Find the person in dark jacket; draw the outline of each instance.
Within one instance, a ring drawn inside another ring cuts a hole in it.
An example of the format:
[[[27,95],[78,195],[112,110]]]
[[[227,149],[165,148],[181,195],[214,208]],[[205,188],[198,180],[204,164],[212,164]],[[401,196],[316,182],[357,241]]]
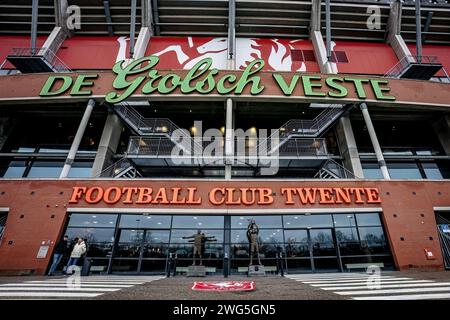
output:
[[[48,274],[50,277],[54,273],[61,260],[66,253],[67,255],[68,249],[68,241],[69,237],[65,234],[64,238],[59,241],[55,247],[55,249],[53,255],[53,261]]]

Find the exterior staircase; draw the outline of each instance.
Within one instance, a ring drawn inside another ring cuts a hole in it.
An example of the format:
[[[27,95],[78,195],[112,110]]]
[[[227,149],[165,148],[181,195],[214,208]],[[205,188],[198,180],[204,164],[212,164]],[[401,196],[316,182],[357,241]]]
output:
[[[54,72],[72,72],[50,49],[46,48],[13,48],[6,58],[6,60],[12,64],[22,73],[31,73]]]
[[[100,173],[99,177],[104,177],[125,178],[129,179],[134,178],[141,178],[142,174],[139,171],[130,160],[125,157],[109,166]]]
[[[338,104],[333,104],[324,109],[317,117],[311,120],[295,119],[289,120],[264,141],[264,143],[260,143],[259,147],[268,149],[270,155],[282,146],[288,141],[293,138],[316,138],[320,136],[348,110],[348,107]]]
[[[136,135],[143,136],[164,137],[176,144],[187,154],[191,154],[194,147],[202,148],[202,146],[197,143],[186,130],[180,129],[177,125],[167,118],[145,118],[137,111],[126,103],[120,103],[114,105],[113,109],[117,114],[128,126]],[[181,143],[175,138],[179,138],[180,136],[185,143]],[[177,130],[176,136],[174,138],[173,133]]]
[[[333,159],[329,159],[325,161],[325,162],[319,170],[315,175],[314,178],[321,179],[358,179],[358,177],[356,176],[350,171],[345,168],[340,164],[334,160]]]
[[[409,79],[426,80],[430,80],[439,70],[443,68],[442,64],[438,60],[436,56],[420,56],[408,55],[403,58],[393,67],[384,75],[384,77],[391,78],[402,78]]]

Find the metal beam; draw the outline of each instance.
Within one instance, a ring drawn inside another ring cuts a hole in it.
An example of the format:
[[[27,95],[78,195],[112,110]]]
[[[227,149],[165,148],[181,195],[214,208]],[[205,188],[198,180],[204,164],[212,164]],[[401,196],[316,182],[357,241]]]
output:
[[[327,60],[330,61],[331,59],[331,17],[330,0],[326,0],[326,46]]]
[[[154,34],[157,36],[161,35],[160,34],[159,20],[158,5],[157,0],[152,0],[152,10],[153,16],[154,30]]]
[[[86,128],[88,124],[89,120],[95,104],[95,100],[89,98],[89,100],[84,113],[82,119],[78,128],[67,157],[59,178],[66,178],[68,175],[76,156],[80,144]]]
[[[152,0],[141,0],[141,11],[142,23],[142,27],[145,27],[150,28],[151,33],[153,34],[154,32],[153,16],[152,5]]]
[[[402,6],[402,2],[398,0],[397,0],[391,4],[386,30],[385,38],[388,43],[392,41],[392,38],[396,35],[400,35],[401,31],[401,27],[402,11],[403,7]]]
[[[390,180],[390,177],[384,157],[372,122],[366,103],[361,103],[360,106],[370,138],[378,161],[378,164],[384,179]]]
[[[311,11],[311,15],[310,19],[309,30],[310,34],[315,31],[321,31],[321,0],[313,0],[312,2]]]
[[[32,0],[32,9],[31,36],[31,52],[34,56],[36,49],[37,29],[38,19],[38,10],[39,0]]]
[[[429,28],[431,24],[433,15],[433,11],[428,11],[426,20],[425,25],[423,31],[422,44],[424,44],[426,40],[426,36],[428,33]]]
[[[236,51],[235,44],[235,13],[236,7],[235,0],[229,0],[228,22],[228,59],[229,63],[228,65],[228,69],[234,69],[235,67],[235,49]]]
[[[107,28],[109,36],[113,36],[113,30],[112,19],[110,11],[110,5],[109,0],[104,0],[103,2],[105,15],[107,24]]]
[[[416,0],[415,3],[415,11],[416,31],[416,48],[417,60],[420,64],[421,63],[422,53],[422,43],[421,34],[422,30],[421,25],[421,16],[420,9],[421,7],[420,2],[422,1]]]
[[[131,14],[130,29],[130,33],[129,52],[129,58],[133,59],[134,53],[135,36],[136,28],[136,16],[137,4],[137,0],[131,0]]]
[[[66,0],[54,0],[55,16],[55,25],[64,29],[65,32],[69,33],[69,31],[67,27],[67,23],[68,11],[67,13],[68,5],[68,1]]]

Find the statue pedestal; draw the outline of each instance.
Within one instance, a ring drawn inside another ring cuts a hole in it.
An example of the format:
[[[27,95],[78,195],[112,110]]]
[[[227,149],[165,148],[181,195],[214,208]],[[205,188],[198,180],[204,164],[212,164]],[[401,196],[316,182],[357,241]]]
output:
[[[206,275],[206,270],[205,266],[201,265],[192,265],[188,267],[187,273],[187,277],[205,277]]]
[[[264,265],[250,265],[248,268],[248,276],[265,276],[265,270]]]

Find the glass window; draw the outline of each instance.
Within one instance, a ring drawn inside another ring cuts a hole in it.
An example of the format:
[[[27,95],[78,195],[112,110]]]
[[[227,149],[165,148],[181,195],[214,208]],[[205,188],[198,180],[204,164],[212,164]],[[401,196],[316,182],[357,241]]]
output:
[[[7,169],[3,176],[5,178],[19,178],[23,177],[23,175],[26,169],[26,162],[24,161],[11,161],[9,164]]]
[[[379,214],[375,213],[371,214],[357,214],[356,217],[358,225],[359,226],[377,226],[381,225]]]
[[[70,239],[79,238],[86,238],[89,246],[89,243],[104,242],[114,242],[114,229],[104,228],[76,228],[68,227],[66,233]]]
[[[389,163],[387,164],[390,177],[396,179],[422,179],[422,176],[419,170],[419,169],[415,163]]]
[[[32,166],[27,176],[27,177],[32,178],[58,178],[62,170],[62,168],[64,164],[63,162],[47,161],[35,161]]]
[[[308,238],[307,231],[305,230],[284,230],[285,238],[286,243],[293,243],[304,242],[308,242]]]
[[[343,242],[350,242],[359,241],[358,237],[358,233],[356,228],[336,228],[335,231],[337,240],[342,243]]]
[[[318,243],[333,242],[333,240],[332,233],[330,229],[324,229],[322,230],[310,230],[310,238],[312,243]]]
[[[173,216],[173,228],[199,228],[199,229],[203,228],[207,229],[208,228],[224,228],[224,216]]]
[[[192,238],[188,239],[183,239],[183,237],[190,237],[196,234],[198,229],[173,229],[171,234],[171,238],[170,242],[173,243],[181,243],[185,244],[188,243],[192,245]],[[214,236],[216,241],[212,241],[215,243],[219,243],[219,244],[223,243],[223,235],[224,231],[222,230],[214,230],[208,229],[210,230],[200,230],[206,235],[204,236],[210,237]],[[212,242],[207,242],[210,243]]]
[[[140,230],[121,230],[120,233],[119,243],[134,243],[139,244],[142,242],[144,234],[144,231]]]
[[[424,171],[427,179],[443,179],[442,173],[441,172],[437,164],[432,162],[423,162],[422,165]]]
[[[369,179],[383,179],[383,176],[380,169],[379,168],[378,164],[374,163],[367,163],[361,162],[362,166],[364,178]]]
[[[144,228],[158,228],[156,229],[165,228],[170,228],[171,220],[171,216],[157,215],[146,216],[144,215],[122,215],[119,224],[120,228],[137,228],[135,229]]]
[[[278,243],[283,242],[283,233],[281,228],[279,229],[260,229],[259,234],[259,239],[261,242],[268,243]],[[247,244],[249,243],[247,237],[246,230],[231,230],[231,242],[234,243],[242,243]]]
[[[70,216],[69,227],[110,227],[115,228],[116,221],[117,219],[117,215],[103,214],[73,214]]]
[[[366,241],[369,245],[372,244],[382,243],[386,241],[382,227],[361,227],[363,228],[359,228],[358,227],[361,240],[362,241]]]
[[[82,178],[91,177],[91,174],[93,162],[74,162],[69,172],[68,177],[71,178]]]
[[[254,219],[259,228],[280,228],[282,227],[281,216],[232,216],[231,219],[231,228],[244,228],[246,229],[251,220]]]
[[[284,223],[285,228],[297,228],[318,227],[333,227],[332,215],[288,215],[283,217]]]
[[[168,243],[169,241],[170,233],[169,231],[155,230],[146,230],[146,234],[145,241],[148,243]]]
[[[333,217],[335,227],[350,227],[355,226],[355,219],[354,214],[334,214]]]

